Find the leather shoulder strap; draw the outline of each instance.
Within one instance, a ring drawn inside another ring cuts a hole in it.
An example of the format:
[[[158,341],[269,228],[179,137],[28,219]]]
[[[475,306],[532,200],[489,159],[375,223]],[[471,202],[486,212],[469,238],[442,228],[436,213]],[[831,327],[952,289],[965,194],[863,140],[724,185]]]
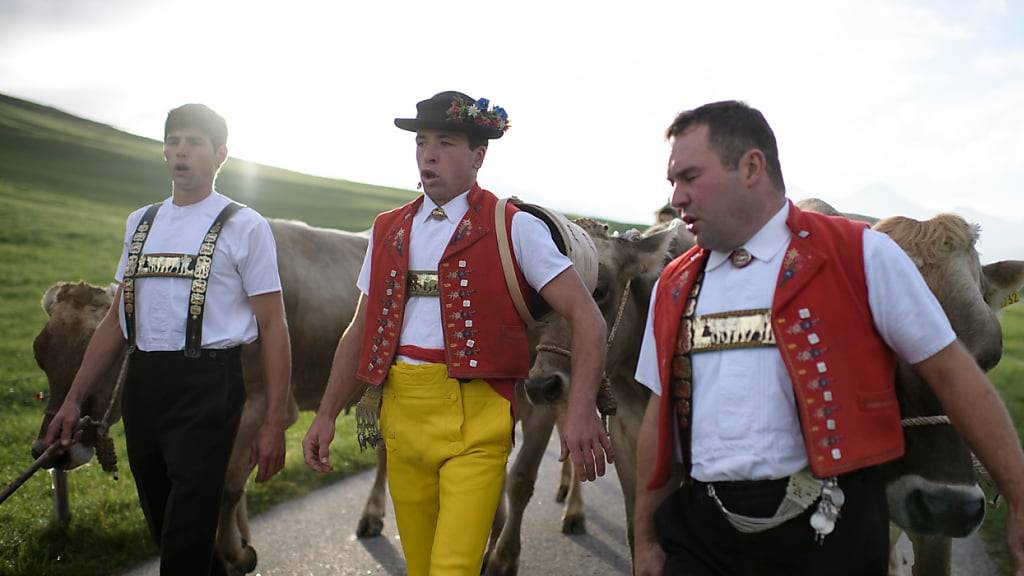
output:
[[[128,347],[129,354],[135,351],[136,345],[136,326],[135,311],[136,307],[135,290],[135,279],[139,258],[157,212],[163,203],[156,203],[149,206],[138,223],[130,244],[125,272],[122,281],[122,298],[124,306]]]
[[[529,310],[515,274],[505,215],[508,198],[500,198],[495,207],[495,232],[503,273],[510,296],[519,315],[529,329],[537,324]]]

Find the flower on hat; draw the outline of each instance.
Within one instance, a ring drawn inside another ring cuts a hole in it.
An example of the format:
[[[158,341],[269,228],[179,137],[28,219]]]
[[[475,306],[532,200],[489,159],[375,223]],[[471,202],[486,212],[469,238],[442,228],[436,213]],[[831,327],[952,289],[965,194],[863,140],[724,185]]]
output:
[[[507,117],[507,113],[503,108],[496,106],[491,107],[488,99],[482,98],[474,102],[469,102],[456,96],[446,112],[447,120],[459,121],[489,127],[505,132],[510,126]]]

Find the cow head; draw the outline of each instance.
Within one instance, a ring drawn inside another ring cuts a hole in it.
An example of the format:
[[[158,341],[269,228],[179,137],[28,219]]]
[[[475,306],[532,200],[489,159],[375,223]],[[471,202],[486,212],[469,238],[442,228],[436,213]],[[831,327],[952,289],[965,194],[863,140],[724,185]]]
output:
[[[875,229],[889,235],[908,253],[942,306],[958,338],[984,371],[997,365],[1002,352],[1001,327],[995,312],[1012,292],[1016,292],[1024,282],[1024,262],[1008,261],[982,267],[975,246],[979,230],[958,216],[945,214],[924,222],[902,217],[885,219],[875,224]],[[887,494],[891,519],[902,527],[918,533],[954,537],[966,536],[979,526],[984,516],[984,496],[975,479],[972,453],[950,424],[905,426],[906,453],[903,458],[887,465]],[[907,365],[901,362],[897,372],[897,393],[904,422],[911,418],[944,415],[942,407],[929,386]]]
[[[37,458],[45,449],[43,438],[53,416],[62,404],[80,364],[92,334],[111,306],[114,292],[112,288],[106,289],[84,283],[59,283],[50,287],[43,296],[42,306],[48,315],[47,323],[34,340],[33,351],[38,366],[46,373],[49,390],[48,402],[37,438],[32,445],[32,455]],[[81,416],[90,416],[95,422],[102,418],[112,395],[120,363],[116,362],[114,367],[94,385],[89,396],[82,402]],[[65,469],[72,469],[88,462],[94,451],[95,429],[87,426],[81,438],[56,465]],[[112,421],[120,417],[119,407],[115,406]]]
[[[619,236],[608,235],[607,226],[586,218],[575,220],[593,240],[597,249],[599,263],[597,284],[592,295],[604,317],[609,331],[617,330],[616,340],[635,338],[642,331],[651,290],[651,286],[666,263],[693,245],[692,237],[678,221],[656,227],[642,234],[634,232]],[[569,357],[564,353],[569,347],[571,333],[565,320],[554,314],[550,321],[539,331],[537,353],[526,384],[527,395],[533,403],[553,403],[563,400],[569,383],[570,365]],[[634,365],[639,346],[610,346],[607,352],[606,366]],[[628,285],[630,293],[623,299]],[[625,357],[632,354],[632,363]]]

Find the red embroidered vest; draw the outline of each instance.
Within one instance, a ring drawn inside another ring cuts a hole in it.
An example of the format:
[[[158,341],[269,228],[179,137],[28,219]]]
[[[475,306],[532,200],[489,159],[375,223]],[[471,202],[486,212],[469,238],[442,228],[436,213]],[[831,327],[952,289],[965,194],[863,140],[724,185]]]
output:
[[[863,224],[802,211],[790,203],[787,225],[793,234],[781,268],[772,303],[772,325],[778,347],[793,386],[805,448],[812,473],[821,479],[899,458],[905,450],[895,389],[896,357],[876,331],[872,321],[863,264]],[[655,468],[646,488],[655,489],[665,485],[671,474],[676,411],[669,385],[672,359],[684,304],[709,252],[695,247],[666,266],[660,278],[654,310],[654,332],[662,391],[660,399],[658,443]],[[686,427],[680,425],[684,453],[688,453],[689,434],[682,434]],[[701,382],[701,386],[713,386],[714,382]]]
[[[496,196],[474,184],[468,195],[469,210],[457,226],[439,263],[438,277],[445,358],[449,377],[461,379],[485,378],[501,395],[511,399],[514,380],[528,376],[530,356],[526,327],[515,309],[502,273],[497,243],[493,228]],[[413,218],[423,201],[422,196],[408,204],[377,216],[373,226],[373,249],[366,321],[359,364],[356,377],[375,386],[383,383],[398,348],[406,299],[410,237]],[[505,218],[511,246],[512,217],[519,210],[509,202],[506,208]],[[515,271],[524,295],[533,293],[516,263]]]

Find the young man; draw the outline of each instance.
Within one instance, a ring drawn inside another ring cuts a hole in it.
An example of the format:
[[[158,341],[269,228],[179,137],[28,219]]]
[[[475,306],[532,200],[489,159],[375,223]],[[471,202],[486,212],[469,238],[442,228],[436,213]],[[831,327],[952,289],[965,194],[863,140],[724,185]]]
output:
[[[674,188],[672,200],[698,245],[668,265],[655,287],[635,379],[653,389],[638,443],[638,490],[635,517],[636,575],[883,575],[887,573],[888,515],[884,490],[876,465],[902,455],[902,434],[894,388],[896,357],[904,359],[935,391],[952,422],[989,469],[1009,502],[1008,535],[1018,567],[1024,566],[1021,509],[1024,492],[1024,457],[1006,410],[974,360],[959,344],[942,310],[911,261],[892,240],[857,223],[804,212],[787,201],[774,135],[761,113],[737,101],[713,103],[680,114],[667,132],[672,144],[667,176]],[[813,411],[819,407],[838,407],[823,420]]]
[[[252,450],[259,467],[257,482],[266,481],[283,466],[285,409],[290,373],[290,352],[274,242],[268,222],[252,209],[236,204],[213,189],[216,174],[227,157],[225,120],[203,104],[187,104],[170,111],[165,122],[164,157],[172,182],[172,195],[161,203],[137,210],[128,217],[123,251],[115,277],[120,284],[110,309],[92,337],[68,395],[48,428],[46,442],[70,446],[82,403],[93,384],[128,347],[129,363],[122,399],[129,462],[151,534],[161,551],[161,575],[224,574],[222,564],[213,554],[224,477],[245,399],[239,347],[260,338],[267,399],[266,417]]]
[[[501,490],[514,426],[510,407],[515,379],[527,376],[530,357],[526,329],[513,304],[504,281],[494,226],[497,197],[476,185],[477,175],[488,151],[487,140],[500,138],[508,127],[505,111],[458,92],[443,92],[417,104],[417,118],[395,119],[397,127],[416,133],[416,159],[425,195],[376,219],[358,285],[363,294],[352,322],[339,342],[329,382],[316,417],[303,442],[305,459],[312,470],[329,471],[329,445],[334,436],[336,416],[366,384],[368,396],[382,389],[381,430],[387,451],[389,483],[409,576],[477,575]],[[599,311],[569,260],[559,253],[542,221],[509,205],[505,215],[518,279],[525,293],[534,290],[573,325],[573,383],[562,447],[571,457],[580,478],[591,479],[604,474],[604,460],[612,461],[611,447],[595,413],[595,396],[603,362],[605,326]]]

